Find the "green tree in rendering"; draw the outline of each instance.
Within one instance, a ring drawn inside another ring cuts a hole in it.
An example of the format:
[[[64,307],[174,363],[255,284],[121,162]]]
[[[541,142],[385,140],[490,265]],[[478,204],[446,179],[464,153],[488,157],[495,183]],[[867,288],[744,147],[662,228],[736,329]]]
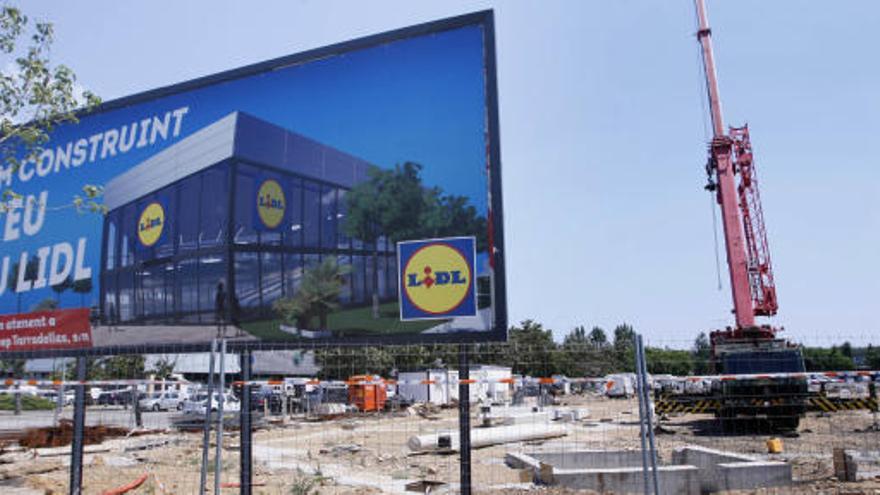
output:
[[[87,91],[79,93],[74,72],[64,65],[53,65],[49,58],[54,37],[53,24],[44,22],[33,22],[19,9],[10,5],[5,5],[0,8],[0,66],[5,67],[0,77],[0,168],[12,174],[26,161],[36,159],[49,139],[49,134],[60,124],[78,122],[76,111],[80,107],[90,108],[99,103],[99,98]],[[79,209],[102,212],[104,207],[98,200],[102,192],[101,186],[85,185],[81,196],[77,195],[72,200],[72,205]],[[10,202],[21,197],[14,190],[7,188],[0,193],[0,213],[10,207]]]
[[[373,247],[373,267],[377,267],[378,257],[378,247],[377,242],[383,235],[395,242],[398,240],[417,237],[420,227],[419,222],[424,202],[420,174],[421,166],[410,161],[389,170],[371,168],[368,172],[368,179],[357,185],[346,195],[347,213],[343,227],[346,235],[360,240]],[[378,271],[374,269],[371,283],[372,289],[372,315],[375,320],[380,317],[379,310]]]
[[[320,329],[326,329],[330,312],[339,307],[339,297],[342,291],[346,276],[350,271],[350,267],[346,265],[339,265],[334,258],[327,257],[320,263],[305,270],[298,291],[292,298],[283,298],[276,301],[273,305],[274,309],[287,324],[295,324],[299,329],[308,328],[313,317],[318,317]]]
[[[422,166],[412,162],[406,162],[391,169],[370,168],[367,180],[358,184],[346,195],[347,213],[342,227],[346,235],[363,241],[373,247],[373,266],[377,266],[378,250],[377,242],[383,235],[393,243],[404,240],[444,237],[460,235],[476,235],[477,251],[485,251],[487,247],[487,230],[486,219],[477,212],[466,197],[445,194],[440,188],[425,188],[422,182],[421,175]],[[379,318],[378,270],[373,270],[372,284],[372,318]]]

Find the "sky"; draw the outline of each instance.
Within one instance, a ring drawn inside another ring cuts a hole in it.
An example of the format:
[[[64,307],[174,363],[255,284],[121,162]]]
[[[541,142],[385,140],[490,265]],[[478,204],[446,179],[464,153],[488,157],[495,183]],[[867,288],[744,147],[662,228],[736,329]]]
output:
[[[719,291],[710,197],[705,191],[705,149],[709,127],[691,0],[614,1],[376,1],[372,2],[300,0],[287,2],[159,1],[137,4],[88,0],[74,3],[31,2],[21,5],[30,16],[55,22],[57,40],[51,55],[76,70],[81,84],[106,100],[357,37],[486,8],[495,8],[509,315],[512,324],[530,317],[553,329],[559,340],[575,325],[612,327],[629,322],[653,345],[686,346],[700,333],[733,323],[722,247]],[[880,126],[880,65],[873,62],[880,42],[880,4],[870,1],[820,2],[740,0],[708,3],[726,123],[750,125],[780,306],[779,315],[771,320],[794,340],[815,344],[880,342],[877,296],[880,292],[880,206],[880,176],[874,146]]]

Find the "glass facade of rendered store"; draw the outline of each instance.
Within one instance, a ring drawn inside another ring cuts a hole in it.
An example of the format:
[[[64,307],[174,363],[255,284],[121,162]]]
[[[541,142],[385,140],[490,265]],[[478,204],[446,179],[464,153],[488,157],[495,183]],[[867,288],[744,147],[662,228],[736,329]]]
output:
[[[348,187],[233,157],[210,166],[110,211],[104,222],[102,273],[102,315],[106,322],[153,324],[167,323],[214,323],[218,283],[223,283],[227,297],[228,318],[249,320],[274,317],[271,307],[273,300],[296,294],[305,270],[329,256],[351,268],[345,279],[339,302],[345,306],[367,305],[371,300],[374,269],[377,273],[379,298],[386,300],[396,297],[397,282],[394,246],[381,236],[377,247],[345,235],[343,227]],[[272,179],[282,187],[286,201],[283,223],[270,231],[261,227],[255,210],[259,185]],[[165,231],[159,241],[147,248],[137,243],[136,229],[139,214],[152,202],[161,202],[166,212]],[[374,258],[374,248],[380,254]]]

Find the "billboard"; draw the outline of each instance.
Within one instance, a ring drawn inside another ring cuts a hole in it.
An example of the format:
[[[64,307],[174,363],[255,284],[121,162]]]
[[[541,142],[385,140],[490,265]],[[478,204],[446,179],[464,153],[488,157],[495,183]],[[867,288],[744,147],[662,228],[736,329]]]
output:
[[[486,341],[506,338],[505,286],[493,17],[489,10],[380,34],[265,62],[113,101],[81,117],[79,123],[57,126],[37,157],[16,169],[0,163],[0,188],[21,194],[0,216],[0,313],[7,324],[0,328],[0,353],[31,352],[142,352],[204,349],[214,337],[227,337],[233,347],[270,348],[319,343],[349,344]],[[435,291],[408,285],[399,252],[415,256],[423,271],[428,258],[458,267],[426,277]],[[82,213],[69,206],[84,184],[102,184],[105,214]],[[418,252],[418,240],[434,247]]]

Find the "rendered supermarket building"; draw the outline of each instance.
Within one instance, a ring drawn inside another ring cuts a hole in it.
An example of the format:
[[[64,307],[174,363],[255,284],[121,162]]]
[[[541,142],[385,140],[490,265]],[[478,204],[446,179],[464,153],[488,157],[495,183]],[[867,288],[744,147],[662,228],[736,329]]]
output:
[[[364,305],[371,299],[374,247],[344,235],[342,224],[346,215],[345,194],[357,183],[366,180],[370,163],[249,115],[237,111],[201,129],[108,182],[104,199],[108,210],[103,227],[101,266],[101,310],[102,320],[130,324],[195,324],[216,322],[216,294],[225,294],[226,308],[235,308],[235,318],[250,320],[272,317],[271,302],[296,293],[305,269],[330,256],[350,267],[339,302],[345,306]],[[378,242],[378,286],[381,299],[395,298],[397,288],[394,246],[382,237]],[[161,209],[160,234],[145,237],[142,222],[159,205]]]

